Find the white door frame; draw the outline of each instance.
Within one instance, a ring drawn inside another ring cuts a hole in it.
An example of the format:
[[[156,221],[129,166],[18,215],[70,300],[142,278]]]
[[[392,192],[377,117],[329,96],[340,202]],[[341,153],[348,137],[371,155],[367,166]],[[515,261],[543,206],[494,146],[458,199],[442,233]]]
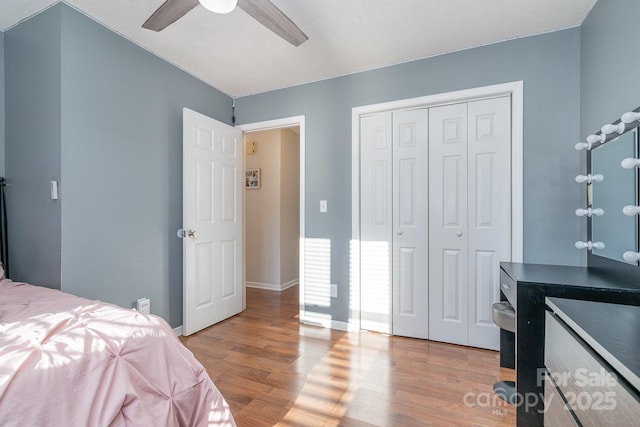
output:
[[[265,121],[246,124],[235,126],[244,133],[289,127],[294,126],[299,126],[299,140],[300,152],[299,156],[300,168],[300,219],[299,230],[300,234],[299,241],[299,295],[300,319],[304,319],[304,265],[305,217],[305,139],[306,132],[305,128],[305,115],[284,118]],[[246,244],[245,246],[245,253],[243,253],[243,271],[246,270]],[[243,143],[243,161],[246,159],[246,147]],[[243,230],[244,226],[245,218],[243,218]],[[242,167],[246,169],[244,162]],[[244,287],[246,293],[246,282]]]
[[[442,105],[465,102],[481,99],[509,95],[511,96],[511,118],[512,122],[511,139],[511,189],[512,193],[511,218],[511,262],[522,262],[523,258],[523,80],[506,83],[481,87],[389,102],[356,107],[352,108],[352,244],[352,252],[360,254],[360,117],[381,112],[425,108]],[[351,277],[349,329],[360,329],[360,263],[359,255],[351,259]]]

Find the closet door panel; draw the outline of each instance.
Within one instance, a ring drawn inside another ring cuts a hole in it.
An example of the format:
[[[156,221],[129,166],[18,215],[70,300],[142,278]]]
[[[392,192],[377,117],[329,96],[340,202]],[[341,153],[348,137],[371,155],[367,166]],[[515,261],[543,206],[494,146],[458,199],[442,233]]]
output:
[[[428,257],[428,211],[427,206],[428,198],[427,189],[428,172],[427,145],[428,141],[427,122],[427,109],[393,112],[393,176],[392,180],[393,192],[393,234],[392,244],[393,274],[393,334],[418,338],[428,338],[428,265],[426,261]]]
[[[391,113],[383,113],[372,116],[363,117],[360,122],[361,172],[360,207],[361,211],[360,250],[361,290],[360,288],[361,324],[362,329],[391,334],[391,292],[392,192],[392,128]]]
[[[467,345],[467,306],[467,235],[467,104],[456,104],[429,109],[429,253],[429,339]]]
[[[468,147],[469,165],[468,210],[472,216],[469,221],[468,238],[469,261],[468,270],[473,273],[469,285],[469,345],[495,349],[499,349],[499,330],[492,321],[491,308],[493,302],[499,301],[499,261],[510,261],[511,221],[511,175],[510,158],[511,136],[510,97],[502,97],[468,103],[469,125],[469,136]]]

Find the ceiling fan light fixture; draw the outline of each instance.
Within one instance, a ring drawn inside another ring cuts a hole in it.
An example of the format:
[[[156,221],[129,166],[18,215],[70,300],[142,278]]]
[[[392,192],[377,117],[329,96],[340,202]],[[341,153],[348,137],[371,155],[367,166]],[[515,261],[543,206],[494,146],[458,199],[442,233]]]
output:
[[[225,14],[230,12],[234,10],[237,5],[238,0],[199,0],[200,4],[207,9],[212,12],[221,14]]]

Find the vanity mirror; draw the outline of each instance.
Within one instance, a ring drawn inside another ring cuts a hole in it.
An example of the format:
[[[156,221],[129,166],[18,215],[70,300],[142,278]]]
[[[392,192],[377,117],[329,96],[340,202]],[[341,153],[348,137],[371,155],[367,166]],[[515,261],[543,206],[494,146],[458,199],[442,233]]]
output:
[[[624,207],[629,205],[638,206],[638,167],[626,169],[620,165],[622,160],[627,158],[638,159],[638,134],[636,128],[606,143],[598,146],[591,151],[591,173],[601,174],[604,179],[591,185],[589,205],[592,209],[601,208],[604,214],[591,217],[591,240],[605,242],[605,247],[597,251],[596,255],[623,262],[637,263],[637,261],[628,261],[624,259],[623,254],[628,251],[639,252],[638,215],[627,216],[623,211]]]
[[[576,150],[587,149],[587,174],[576,176],[576,182],[586,185],[587,206],[579,208],[575,211],[576,215],[587,218],[588,230],[587,241],[576,242],[576,248],[589,250],[589,265],[603,265],[598,259],[606,259],[631,266],[637,266],[640,260],[640,206],[639,183],[640,154],[638,130],[640,123],[640,107],[633,111],[625,113],[615,122],[603,125],[599,131],[587,137],[587,141],[576,144]]]

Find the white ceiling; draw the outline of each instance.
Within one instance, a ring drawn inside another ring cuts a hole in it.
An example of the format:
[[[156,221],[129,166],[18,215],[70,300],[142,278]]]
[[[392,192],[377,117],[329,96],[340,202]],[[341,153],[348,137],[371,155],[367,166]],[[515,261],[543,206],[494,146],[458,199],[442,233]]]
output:
[[[238,8],[227,15],[215,15],[199,5],[177,22],[158,33],[141,28],[142,23],[165,0],[66,0],[65,2],[108,27],[232,97],[242,96],[358,72],[505,40],[562,29],[580,25],[597,0],[271,0],[307,34],[309,40],[296,48],[263,27]],[[54,0],[0,0],[0,30],[5,30],[58,1]]]

